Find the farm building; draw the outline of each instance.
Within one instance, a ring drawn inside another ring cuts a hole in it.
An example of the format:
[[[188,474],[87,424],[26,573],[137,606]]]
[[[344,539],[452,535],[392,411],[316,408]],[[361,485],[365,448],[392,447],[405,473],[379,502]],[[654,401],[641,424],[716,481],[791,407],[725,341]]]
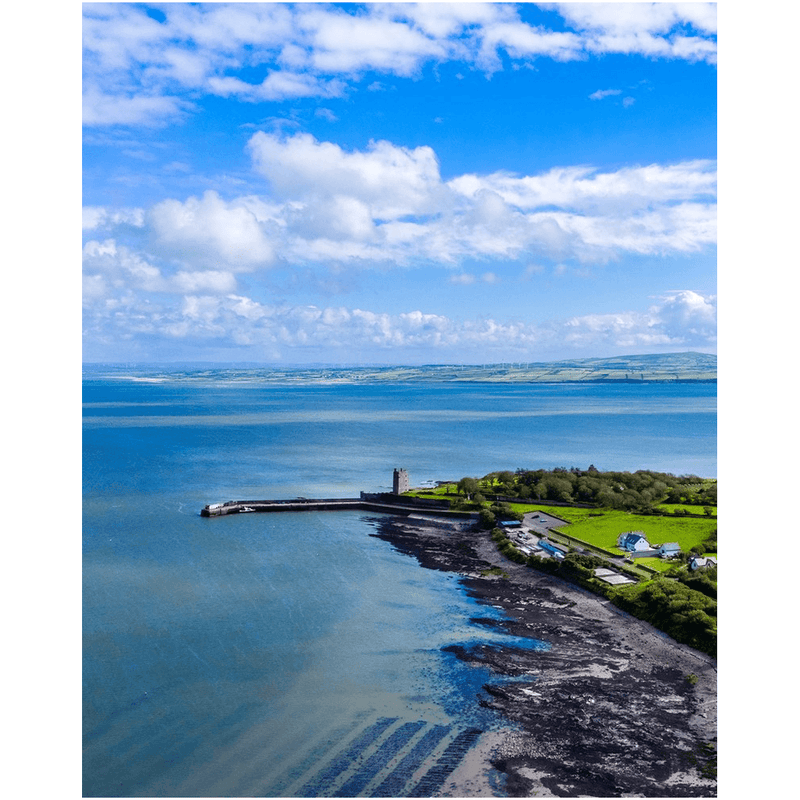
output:
[[[537,546],[557,559],[563,559],[565,554],[565,549],[554,544],[546,540],[540,540]]]
[[[679,544],[674,542],[666,543],[659,546],[659,555],[663,558],[669,558],[678,555],[681,551]]]
[[[617,541],[617,546],[622,549],[627,551],[634,552],[651,549],[651,546],[645,537],[642,531],[631,531],[620,534]]]

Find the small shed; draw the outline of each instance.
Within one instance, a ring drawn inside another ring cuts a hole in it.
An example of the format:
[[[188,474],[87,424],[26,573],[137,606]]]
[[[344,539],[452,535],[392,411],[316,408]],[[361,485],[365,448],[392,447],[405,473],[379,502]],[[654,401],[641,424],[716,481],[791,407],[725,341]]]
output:
[[[631,531],[620,534],[618,538],[618,547],[628,551],[633,552],[651,549],[651,546],[645,537],[642,531]]]
[[[669,558],[678,555],[681,551],[679,544],[675,542],[668,542],[670,543],[665,543],[659,546],[659,555],[663,558]]]

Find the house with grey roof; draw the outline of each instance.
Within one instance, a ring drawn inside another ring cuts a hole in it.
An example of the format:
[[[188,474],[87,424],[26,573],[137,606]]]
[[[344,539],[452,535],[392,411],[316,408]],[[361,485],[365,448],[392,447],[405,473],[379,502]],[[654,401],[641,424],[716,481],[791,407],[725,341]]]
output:
[[[670,542],[659,545],[658,549],[660,557],[665,558],[670,558],[678,555],[681,551],[679,544],[674,542]]]
[[[618,538],[617,545],[620,549],[626,550],[632,552],[647,550],[651,549],[651,546],[645,537],[642,531],[631,531],[620,534]]]
[[[696,570],[698,569],[717,566],[717,561],[716,557],[702,557],[698,556],[691,559],[689,566],[691,570]]]

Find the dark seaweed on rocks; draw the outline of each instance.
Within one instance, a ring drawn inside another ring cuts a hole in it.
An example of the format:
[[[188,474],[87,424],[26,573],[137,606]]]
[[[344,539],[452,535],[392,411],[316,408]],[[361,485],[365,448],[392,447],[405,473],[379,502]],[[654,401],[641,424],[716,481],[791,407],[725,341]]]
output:
[[[446,648],[464,662],[491,668],[498,680],[488,683],[476,701],[501,713],[510,725],[492,756],[492,765],[506,775],[505,790],[509,796],[577,796],[716,797],[716,662],[710,657],[677,642],[582,589],[503,558],[485,532],[429,527],[419,520],[387,517],[376,520],[376,535],[417,560],[423,567],[461,573],[463,586],[477,601],[505,609],[508,619],[474,618],[474,622],[517,636],[547,641],[552,648],[543,650],[498,645],[452,646]]]

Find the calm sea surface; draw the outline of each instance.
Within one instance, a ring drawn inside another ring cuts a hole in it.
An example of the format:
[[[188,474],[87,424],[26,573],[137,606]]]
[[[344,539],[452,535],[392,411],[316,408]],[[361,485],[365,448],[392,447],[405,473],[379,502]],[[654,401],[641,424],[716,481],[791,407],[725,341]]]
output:
[[[457,758],[473,741],[472,729],[488,730],[503,723],[474,699],[491,675],[463,664],[442,649],[451,644],[521,643],[469,620],[499,612],[476,606],[453,575],[427,570],[372,534],[379,522],[367,512],[253,514],[214,519],[198,517],[205,503],[239,498],[346,497],[390,488],[393,467],[406,467],[413,483],[482,475],[494,470],[564,466],[716,475],[716,388],[714,384],[573,385],[407,384],[316,386],[273,386],[235,382],[211,371],[203,381],[150,381],[97,377],[87,370],[84,382],[84,796],[396,796],[437,786],[436,764]]]

